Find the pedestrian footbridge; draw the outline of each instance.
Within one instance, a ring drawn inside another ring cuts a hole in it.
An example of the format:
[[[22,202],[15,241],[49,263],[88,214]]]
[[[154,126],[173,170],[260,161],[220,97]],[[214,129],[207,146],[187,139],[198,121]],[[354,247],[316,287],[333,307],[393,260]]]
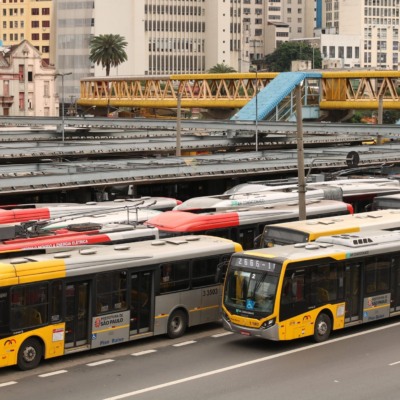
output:
[[[110,110],[122,108],[161,109],[182,108],[191,110],[198,109],[239,110],[232,119],[256,120],[256,109],[258,119],[289,120],[294,118],[294,88],[301,83],[304,110],[303,118],[312,118],[317,111],[336,110],[378,109],[380,102],[384,109],[400,109],[400,101],[397,89],[400,85],[400,71],[364,71],[326,71],[322,70],[291,73],[259,72],[245,73],[207,74],[87,78],[81,79],[80,96],[76,103],[83,107],[98,107]]]

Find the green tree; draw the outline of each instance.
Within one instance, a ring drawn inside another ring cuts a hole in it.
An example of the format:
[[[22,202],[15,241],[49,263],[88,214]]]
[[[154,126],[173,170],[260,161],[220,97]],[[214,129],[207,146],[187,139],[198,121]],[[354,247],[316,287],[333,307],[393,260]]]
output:
[[[127,54],[125,50],[127,43],[124,38],[118,34],[106,34],[93,37],[90,42],[90,55],[89,57],[90,61],[98,65],[101,64],[106,70],[106,76],[109,76],[111,67],[116,67],[123,62],[127,60]]]
[[[316,69],[321,68],[322,64],[322,59],[320,51],[318,48],[314,48],[308,44],[300,41],[289,41],[281,44],[273,53],[269,54],[265,57],[264,62],[267,70],[273,72],[286,72],[291,70],[291,63],[295,60],[310,60]]]
[[[227,65],[223,63],[219,63],[217,64],[208,70],[208,73],[218,74],[219,73],[232,73],[237,72],[234,68]]]

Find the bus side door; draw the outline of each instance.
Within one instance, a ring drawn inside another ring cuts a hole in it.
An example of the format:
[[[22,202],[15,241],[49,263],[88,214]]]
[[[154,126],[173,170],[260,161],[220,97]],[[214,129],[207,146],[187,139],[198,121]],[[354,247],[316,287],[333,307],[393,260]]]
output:
[[[65,341],[65,348],[71,348],[84,345],[88,343],[89,327],[89,289],[90,285],[88,281],[83,281],[79,282],[67,282],[65,289],[65,302],[66,306],[65,315],[66,328]]]

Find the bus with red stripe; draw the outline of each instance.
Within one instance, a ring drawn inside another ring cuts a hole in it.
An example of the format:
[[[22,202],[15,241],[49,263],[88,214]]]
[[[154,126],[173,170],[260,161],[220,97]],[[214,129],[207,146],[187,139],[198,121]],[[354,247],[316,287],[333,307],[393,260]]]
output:
[[[297,201],[285,204],[276,204],[265,207],[259,207],[247,208],[217,212],[201,213],[174,210],[170,211],[166,211],[146,221],[145,225],[152,227],[158,228],[161,237],[170,236],[175,236],[185,234],[203,234],[217,236],[230,239],[241,244],[245,250],[254,248],[254,241],[263,231],[265,225],[269,223],[274,223],[292,221],[299,219],[299,206]],[[306,200],[306,210],[307,218],[316,218],[341,215],[346,214],[352,214],[353,210],[352,206],[343,202],[331,200]]]

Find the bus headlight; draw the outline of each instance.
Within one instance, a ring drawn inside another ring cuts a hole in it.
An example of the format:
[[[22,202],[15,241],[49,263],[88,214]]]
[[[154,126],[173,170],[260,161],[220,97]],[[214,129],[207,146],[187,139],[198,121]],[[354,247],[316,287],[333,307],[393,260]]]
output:
[[[274,324],[275,326],[276,319],[274,318],[272,319],[271,319],[265,322],[261,325],[261,328],[266,329],[267,329],[273,326]]]

